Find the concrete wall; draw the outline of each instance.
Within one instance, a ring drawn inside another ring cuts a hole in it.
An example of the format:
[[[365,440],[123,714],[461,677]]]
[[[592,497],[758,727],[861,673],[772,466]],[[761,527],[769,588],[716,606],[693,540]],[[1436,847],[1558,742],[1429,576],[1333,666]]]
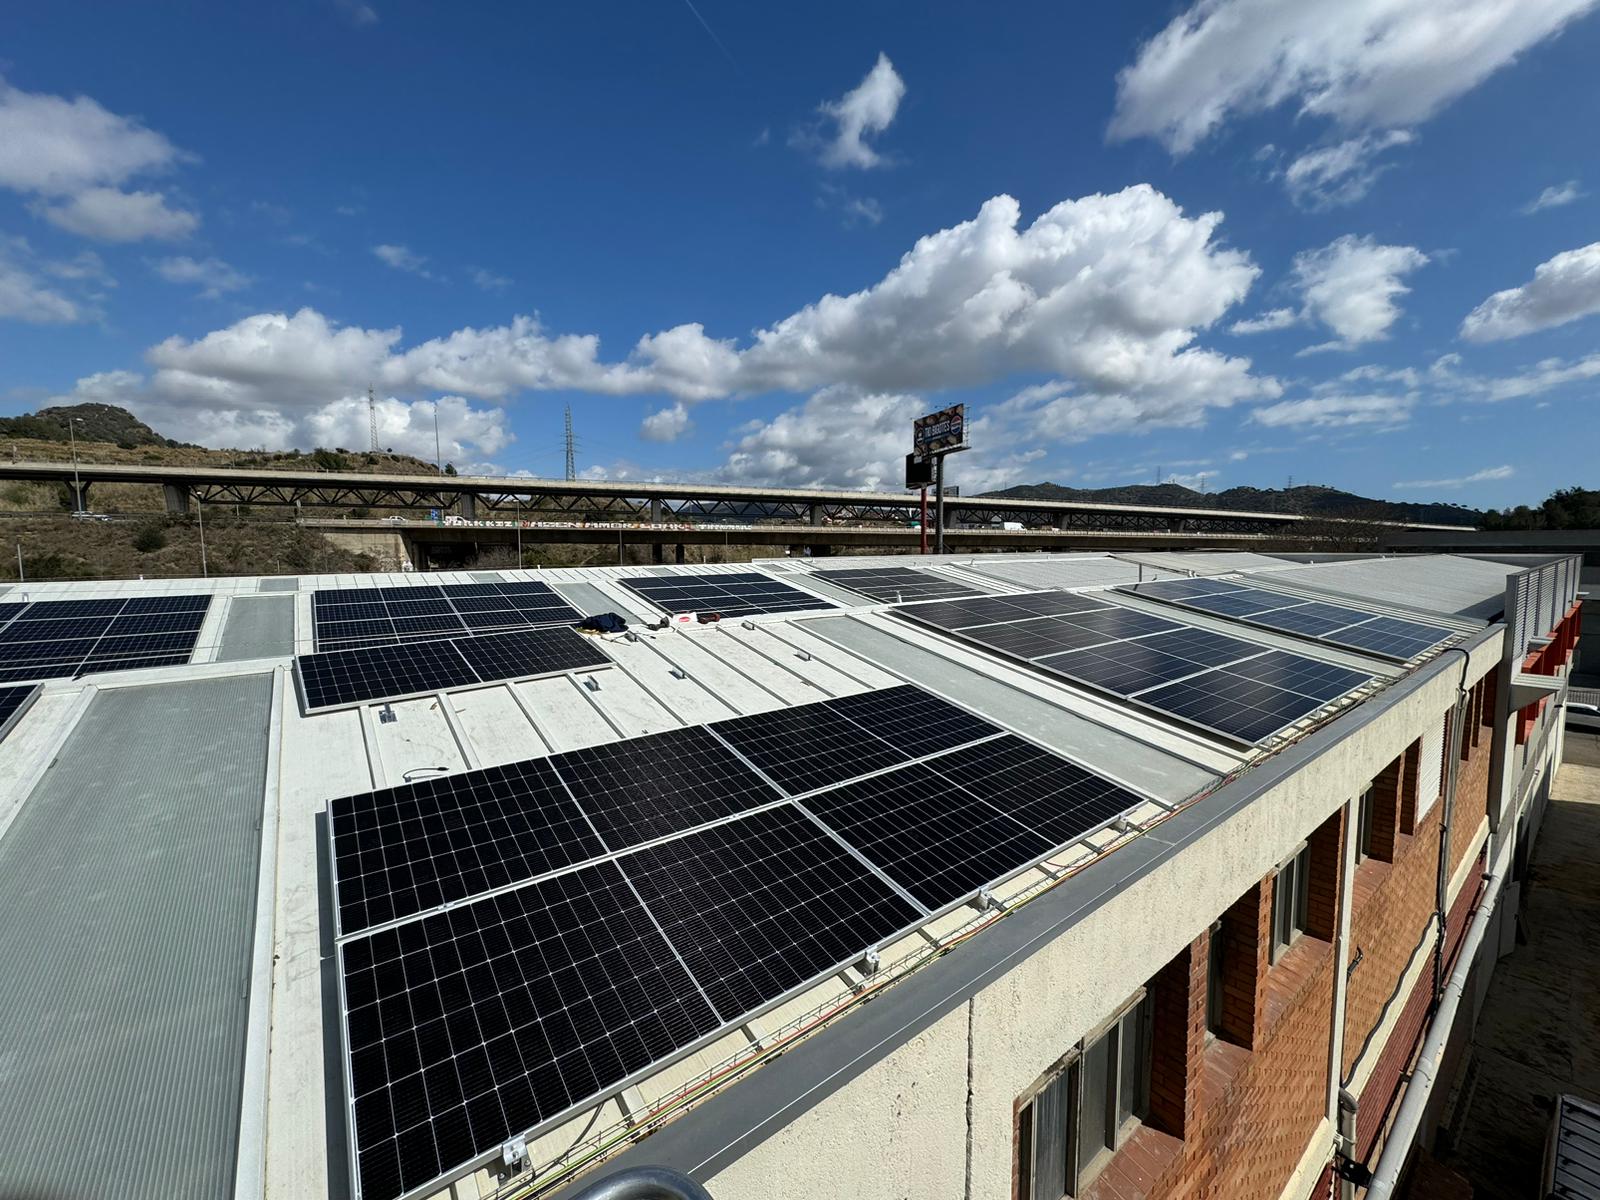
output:
[[[1013,1192],[1015,1102],[1044,1072],[1206,931],[1212,920],[1273,871],[1296,846],[1430,729],[1456,700],[1456,670],[1438,673],[1197,839],[1184,852],[1107,899],[1089,918],[1067,928],[930,1030],[812,1107],[797,1097],[797,1121],[707,1182],[718,1197],[836,1195],[844,1181],[857,1197],[1005,1198]],[[1330,948],[1305,967],[1277,1016],[1273,1051],[1257,1053],[1222,1094],[1233,1096],[1211,1133],[1206,1162],[1187,1161],[1171,1195],[1277,1195],[1308,1161],[1319,1172],[1326,1159],[1315,1141],[1329,1140],[1327,1063],[1334,975]],[[1492,637],[1474,651],[1467,676],[1474,681],[1499,666],[1500,640]],[[1224,808],[1227,789],[1199,802]],[[955,1148],[965,1148],[961,1171],[948,1160]],[[1285,1104],[1290,1076],[1301,1080]],[[1421,931],[1407,935],[1407,953]]]

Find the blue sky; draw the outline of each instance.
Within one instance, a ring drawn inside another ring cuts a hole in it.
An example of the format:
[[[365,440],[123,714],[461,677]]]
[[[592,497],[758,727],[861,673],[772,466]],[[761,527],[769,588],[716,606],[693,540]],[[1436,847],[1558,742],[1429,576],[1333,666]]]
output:
[[[1172,477],[1209,488],[1319,481],[1373,495],[1494,505],[1536,501],[1557,485],[1595,485],[1600,349],[1598,0],[1200,0],[1196,4],[750,5],[719,0],[585,5],[296,0],[270,6],[12,1],[0,31],[0,410],[78,399],[125,404],[167,434],[218,446],[366,445],[366,386],[378,392],[384,444],[432,457],[435,412],[451,459],[498,472],[560,473],[562,407],[572,405],[585,473],[894,487],[913,414],[960,400],[969,404],[975,448],[950,462],[968,490],[1043,479],[1091,487]]]

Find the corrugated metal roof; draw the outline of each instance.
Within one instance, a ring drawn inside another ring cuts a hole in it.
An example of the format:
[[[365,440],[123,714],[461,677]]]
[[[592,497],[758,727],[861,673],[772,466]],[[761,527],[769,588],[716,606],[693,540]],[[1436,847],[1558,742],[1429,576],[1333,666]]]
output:
[[[1144,563],[1109,556],[1029,559],[1015,561],[974,559],[966,569],[979,574],[1030,588],[1060,588],[1067,589],[1141,582],[1156,579],[1176,577],[1179,573]]]
[[[1519,569],[1482,560],[1450,555],[1405,556],[1309,565],[1295,568],[1283,578],[1297,587],[1310,587],[1342,595],[1443,614],[1492,620],[1502,612],[1507,578]]]
[[[294,597],[287,595],[241,596],[231,600],[215,661],[237,661],[291,655],[294,651]]]
[[[0,842],[0,1004],[5,1029],[4,1078],[0,1093],[0,1194],[141,1200],[230,1196],[235,1165],[260,819],[264,792],[271,676],[258,675],[100,692]]]
[[[1172,552],[1155,551],[1151,552],[1118,552],[1117,557],[1132,562],[1139,562],[1183,572],[1206,575],[1236,571],[1269,570],[1281,569],[1286,566],[1285,561],[1269,555],[1238,551],[1200,551]]]
[[[293,577],[262,578],[257,589],[262,592],[289,592],[298,591],[300,579]]]

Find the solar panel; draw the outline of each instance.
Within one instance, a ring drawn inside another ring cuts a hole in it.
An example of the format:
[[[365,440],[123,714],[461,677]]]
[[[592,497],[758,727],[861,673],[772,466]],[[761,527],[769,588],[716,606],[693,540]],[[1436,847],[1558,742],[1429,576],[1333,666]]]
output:
[[[39,693],[41,686],[34,684],[29,685],[0,687],[0,739],[4,738],[20,719],[23,714]]]
[[[611,661],[591,640],[567,628],[555,627],[333,650],[297,656],[296,665],[306,712],[387,699],[397,699],[477,684],[608,666]]]
[[[614,862],[601,862],[340,945],[359,1190],[365,1200],[385,1200],[462,1174],[469,1162],[717,1029],[720,1021]]]
[[[615,851],[782,799],[781,795],[701,726],[570,751],[556,756],[551,763],[609,848]]]
[[[1093,611],[1111,607],[1107,602],[1087,595],[1062,592],[1048,592],[1011,596],[987,596],[964,600],[928,602],[894,609],[897,615],[937,628],[948,630],[966,630],[977,626],[1021,620],[1033,616],[1058,615]]]
[[[603,855],[605,850],[548,761],[532,760],[436,778],[331,801],[328,807],[341,934],[350,934]]]
[[[180,665],[189,660],[212,599],[206,594],[60,601],[38,601],[17,605],[0,626],[0,682],[77,676],[93,672]]]
[[[961,631],[960,637],[1017,658],[1030,659],[1106,642],[1109,638],[1104,633],[1083,627],[1064,618],[1046,618],[1023,619],[1014,623],[983,626]]]
[[[1326,702],[1368,682],[1372,677],[1365,673],[1307,658],[1303,656],[1278,650],[1271,650],[1266,653],[1228,667],[1229,674],[1268,684]]]
[[[976,891],[979,887],[1013,873],[1052,850],[1054,844],[927,766],[914,762],[887,773],[860,780],[808,797],[803,804],[926,908],[934,912]]]
[[[980,590],[936,574],[903,567],[886,567],[848,570],[820,570],[813,572],[819,578],[844,587],[876,601],[896,603],[939,598],[974,596],[983,594]]]
[[[1144,802],[1137,794],[1016,736],[1007,735],[953,751],[927,763],[931,770],[971,791],[1057,846],[1071,842]]]
[[[1404,661],[1416,656],[1452,635],[1453,631],[1439,627],[1388,617],[1378,617],[1324,636],[1324,640]]]
[[[726,617],[814,609],[832,609],[838,607],[811,594],[756,573],[742,572],[718,574],[642,576],[620,579],[620,583],[655,606],[669,613],[716,612]]]
[[[874,735],[913,758],[935,753],[998,733],[998,728],[987,720],[910,684],[888,689],[859,693],[826,701],[825,707],[858,723]]]
[[[1189,660],[1165,652],[1145,640],[1116,643],[1038,658],[1035,663],[1043,669],[1098,686],[1121,696],[1203,672],[1206,668]]]
[[[641,850],[620,860],[623,870],[725,1023],[733,1021],[809,981],[860,959],[866,950],[917,922],[921,914],[826,832],[786,804]]]
[[[756,713],[715,723],[711,728],[728,744],[786,792],[795,796],[910,760],[910,756],[902,753],[846,716],[818,703],[801,707]]]
[[[427,640],[485,630],[504,630],[577,623],[582,616],[546,584],[536,583],[484,583],[321,590],[313,594],[315,648],[323,650]]]
[[[1226,593],[1200,590],[1214,585],[1216,581],[1184,580],[1155,582],[1122,589],[1194,609],[1232,617],[1241,621],[1405,662],[1453,636],[1454,631],[1446,627],[1378,615],[1358,608],[1318,601],[1309,601],[1268,589],[1231,585]]]
[[[1198,678],[1171,684],[1142,694],[1139,698],[1145,703],[1214,730],[1250,743],[1259,742],[1321,707],[1324,702],[1266,684],[1215,671]]]

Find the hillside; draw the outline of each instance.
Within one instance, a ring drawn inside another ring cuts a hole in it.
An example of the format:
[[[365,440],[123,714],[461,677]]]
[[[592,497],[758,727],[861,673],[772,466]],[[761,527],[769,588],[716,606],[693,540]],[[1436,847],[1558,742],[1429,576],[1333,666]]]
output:
[[[1366,498],[1334,488],[1310,485],[1284,489],[1237,487],[1218,492],[1198,492],[1175,483],[1082,489],[1047,483],[1020,485],[985,495],[999,498],[1051,500],[1286,513],[1320,517],[1460,525],[1479,525],[1484,514],[1477,510],[1450,503],[1405,503]]]

